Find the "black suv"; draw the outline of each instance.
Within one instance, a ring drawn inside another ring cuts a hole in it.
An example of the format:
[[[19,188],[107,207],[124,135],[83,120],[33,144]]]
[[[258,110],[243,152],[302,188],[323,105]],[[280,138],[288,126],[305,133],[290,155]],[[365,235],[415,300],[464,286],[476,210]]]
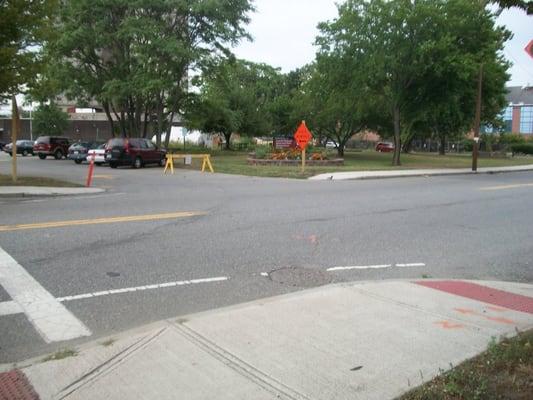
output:
[[[142,138],[113,138],[108,141],[106,147],[106,160],[113,169],[120,165],[130,165],[137,169],[147,164],[158,164],[164,167],[166,160],[166,151],[155,146],[150,140]]]
[[[40,136],[35,142],[33,148],[33,152],[38,155],[40,159],[44,159],[48,156],[51,155],[55,157],[55,159],[60,159],[67,156],[70,144],[68,139],[62,137],[44,136]]]

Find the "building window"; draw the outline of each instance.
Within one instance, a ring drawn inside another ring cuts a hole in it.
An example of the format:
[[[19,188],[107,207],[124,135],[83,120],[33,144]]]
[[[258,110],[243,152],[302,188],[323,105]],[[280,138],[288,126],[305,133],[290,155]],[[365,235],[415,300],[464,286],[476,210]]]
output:
[[[533,106],[524,106],[521,108],[520,123],[520,133],[527,134],[532,134],[533,132]]]
[[[502,115],[502,119],[504,123],[503,130],[505,132],[511,132],[512,130],[512,121],[513,107],[511,106],[507,106],[509,107],[506,107]]]

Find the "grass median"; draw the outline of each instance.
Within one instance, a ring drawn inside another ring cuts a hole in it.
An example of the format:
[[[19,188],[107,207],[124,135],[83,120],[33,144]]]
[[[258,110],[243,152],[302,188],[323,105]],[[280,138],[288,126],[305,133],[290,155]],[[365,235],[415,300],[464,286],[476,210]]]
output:
[[[13,182],[11,175],[0,174],[0,186],[28,186],[51,187],[81,187],[82,185],[66,181],[60,180],[44,177],[36,177],[18,176],[16,182]]]
[[[344,166],[306,167],[306,171],[302,174],[300,166],[256,166],[247,164],[248,152],[219,150],[213,151],[194,148],[185,150],[173,150],[178,153],[207,153],[211,154],[215,172],[253,176],[296,178],[305,178],[322,173],[352,171],[387,170],[416,169],[471,168],[471,154],[456,154],[442,156],[432,153],[401,154],[402,165],[394,168],[391,164],[392,155],[388,153],[380,153],[373,151],[346,151],[344,159]],[[533,164],[533,157],[515,157],[506,159],[488,158],[479,158],[478,167],[494,167]],[[185,167],[176,163],[176,168],[188,168],[199,169],[198,163],[190,167]],[[335,158],[335,152],[330,153]]]
[[[401,396],[398,400],[490,400],[503,399],[526,400],[533,399],[533,329],[519,334],[515,337],[510,339],[504,339],[500,342],[493,341],[485,352],[476,357],[461,364],[442,374],[431,381]]]

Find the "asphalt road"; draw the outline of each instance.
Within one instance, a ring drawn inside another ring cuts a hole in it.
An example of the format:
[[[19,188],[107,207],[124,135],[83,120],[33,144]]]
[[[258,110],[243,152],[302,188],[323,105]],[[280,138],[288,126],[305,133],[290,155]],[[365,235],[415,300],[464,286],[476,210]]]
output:
[[[0,248],[7,253],[91,332],[91,339],[112,334],[141,324],[334,282],[399,278],[460,278],[533,282],[532,212],[533,172],[487,175],[352,181],[306,181],[233,176],[178,170],[176,174],[164,176],[158,167],[141,169],[96,167],[95,185],[107,188],[101,195],[30,199],[0,198]],[[46,343],[26,312],[2,312],[2,307],[13,299],[0,285],[0,363],[18,361],[88,340],[86,336],[69,341]],[[88,166],[50,159],[20,158],[20,174],[49,176],[83,183]],[[96,225],[84,220],[143,215],[142,221],[112,220]],[[0,158],[0,173],[9,173],[9,157],[3,154]],[[191,217],[171,217],[166,214],[191,211],[200,213]],[[51,227],[42,223],[72,220],[67,226]],[[41,224],[17,231],[16,224]]]

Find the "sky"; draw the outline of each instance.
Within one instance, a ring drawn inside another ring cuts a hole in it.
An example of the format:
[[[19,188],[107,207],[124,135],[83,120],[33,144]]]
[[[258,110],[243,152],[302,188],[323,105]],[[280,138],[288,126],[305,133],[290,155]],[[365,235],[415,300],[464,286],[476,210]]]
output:
[[[337,15],[336,1],[332,0],[255,0],[256,13],[251,14],[251,22],[248,26],[248,32],[254,37],[254,42],[243,42],[233,50],[237,57],[256,62],[261,62],[281,68],[283,72],[291,71],[312,61],[316,51],[313,43],[318,32],[316,26],[320,22],[334,19]],[[510,70],[511,78],[507,85],[518,86],[533,85],[533,60],[524,50],[529,41],[533,39],[533,16],[527,16],[525,12],[517,9],[511,9],[503,12],[498,19],[498,24],[506,26],[514,35],[513,39],[507,42],[504,52],[505,57],[514,64]]]

